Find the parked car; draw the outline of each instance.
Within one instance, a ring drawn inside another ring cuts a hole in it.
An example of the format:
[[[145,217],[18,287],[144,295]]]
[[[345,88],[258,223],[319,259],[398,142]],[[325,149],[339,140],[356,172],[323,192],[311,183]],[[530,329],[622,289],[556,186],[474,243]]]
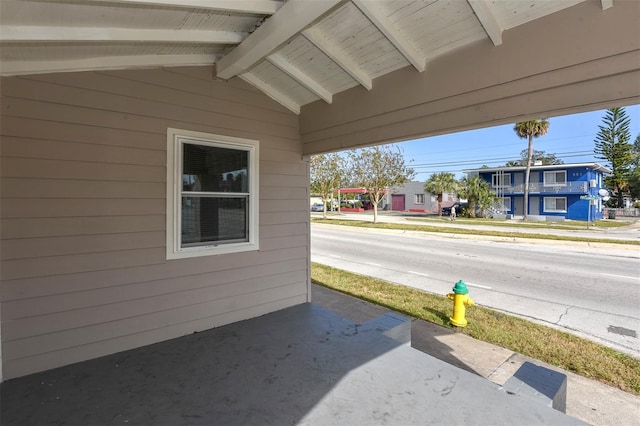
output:
[[[463,210],[466,210],[468,207],[468,203],[463,203],[457,202],[452,205],[447,207],[443,207],[442,210],[442,215],[445,216],[450,216],[452,207],[455,206],[456,211],[456,215],[459,216],[462,214]]]
[[[314,203],[311,207],[311,212],[322,212],[324,211],[324,207],[323,203]]]

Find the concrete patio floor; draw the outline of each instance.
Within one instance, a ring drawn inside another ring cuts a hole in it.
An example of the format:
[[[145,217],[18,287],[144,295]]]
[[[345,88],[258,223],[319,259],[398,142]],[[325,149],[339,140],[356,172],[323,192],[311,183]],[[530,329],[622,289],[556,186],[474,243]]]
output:
[[[537,425],[584,424],[578,420],[524,397],[508,394],[492,382],[419,351],[409,346],[410,322],[382,309],[378,318],[354,322],[357,311],[351,313],[350,320],[316,304],[304,304],[253,319],[120,353],[8,381],[2,384],[1,425],[108,425],[113,424],[152,425],[211,424],[220,425],[278,425],[297,424],[320,425],[408,424],[465,425]]]

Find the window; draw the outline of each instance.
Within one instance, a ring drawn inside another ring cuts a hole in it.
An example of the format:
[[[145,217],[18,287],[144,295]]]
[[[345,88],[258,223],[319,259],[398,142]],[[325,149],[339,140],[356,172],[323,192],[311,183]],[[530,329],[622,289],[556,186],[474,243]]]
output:
[[[544,212],[557,212],[566,213],[567,209],[567,199],[564,197],[544,197]]]
[[[550,171],[548,172],[544,172],[544,186],[566,186],[567,181],[566,178],[566,171]]]
[[[245,251],[258,250],[258,141],[168,128],[167,143],[167,259],[174,259]]]
[[[497,173],[492,175],[492,187],[496,188],[499,187],[507,187],[511,186],[511,174],[509,173]]]
[[[497,207],[498,205],[502,212],[510,211],[511,209],[511,198],[509,197],[497,197],[495,203]]]
[[[425,194],[414,194],[414,204],[424,204],[425,202]]]

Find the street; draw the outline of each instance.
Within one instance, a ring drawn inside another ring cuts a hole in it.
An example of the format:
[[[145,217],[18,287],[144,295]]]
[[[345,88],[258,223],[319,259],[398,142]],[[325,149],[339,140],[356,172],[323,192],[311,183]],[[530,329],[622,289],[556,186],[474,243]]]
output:
[[[543,244],[478,240],[460,236],[450,238],[407,232],[390,232],[311,224],[311,260],[315,262],[444,295],[450,292],[455,282],[462,279],[469,288],[471,298],[478,304],[538,321],[590,339],[640,358],[640,306],[640,262],[637,250],[598,249],[585,245],[562,241],[548,241]]]

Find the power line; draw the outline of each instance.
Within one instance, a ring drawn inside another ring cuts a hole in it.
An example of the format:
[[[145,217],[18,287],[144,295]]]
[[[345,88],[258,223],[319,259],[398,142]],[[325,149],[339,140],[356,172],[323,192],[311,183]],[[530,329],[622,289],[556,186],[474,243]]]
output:
[[[426,163],[416,164],[410,164],[411,168],[434,167],[457,166],[471,165],[481,163],[501,161],[507,161],[514,160],[513,155],[508,157],[496,157],[480,159],[474,159],[443,162]],[[594,151],[570,151],[561,153],[553,154],[558,158],[565,158],[578,157],[592,155]]]

